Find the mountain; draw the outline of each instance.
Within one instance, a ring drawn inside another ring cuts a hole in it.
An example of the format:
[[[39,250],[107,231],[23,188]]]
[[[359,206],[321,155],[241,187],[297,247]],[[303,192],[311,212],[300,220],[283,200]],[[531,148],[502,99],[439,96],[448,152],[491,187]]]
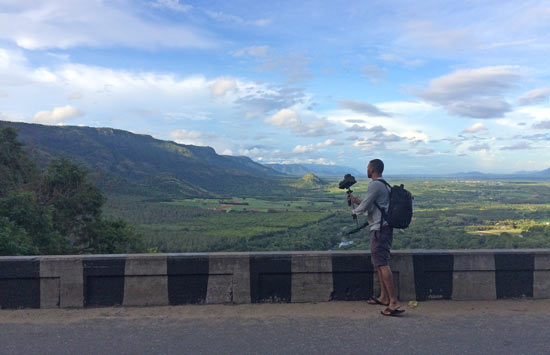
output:
[[[295,176],[302,176],[309,173],[312,173],[318,176],[325,177],[343,177],[344,175],[349,173],[355,176],[364,176],[364,174],[355,169],[347,167],[334,165],[308,164],[264,164],[265,166],[273,169],[279,172],[290,175]]]
[[[542,177],[550,177],[550,168],[547,168],[547,169],[539,171],[520,171],[515,173],[515,174],[520,175],[528,175]]]
[[[54,158],[66,157],[89,168],[91,177],[96,179],[100,185],[106,186],[118,192],[136,193],[136,189],[148,194],[148,189],[157,190],[151,193],[162,191],[170,195],[177,194],[183,196],[203,196],[207,193],[241,196],[247,190],[262,191],[266,185],[283,174],[257,163],[246,157],[217,155],[213,148],[179,144],[169,141],[158,140],[148,135],[136,134],[118,129],[68,126],[47,126],[43,125],[0,121],[0,125],[11,125],[19,131],[18,139],[26,143],[26,148],[41,166]]]
[[[319,178],[319,177],[312,173],[308,173],[298,180],[295,185],[296,187],[305,188],[318,188],[322,186],[328,184]]]

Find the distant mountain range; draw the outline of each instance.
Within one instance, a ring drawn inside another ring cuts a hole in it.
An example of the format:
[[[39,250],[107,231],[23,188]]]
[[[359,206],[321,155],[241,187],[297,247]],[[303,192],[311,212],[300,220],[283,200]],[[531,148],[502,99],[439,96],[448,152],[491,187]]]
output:
[[[477,171],[464,172],[444,174],[397,174],[393,176],[400,177],[398,176],[407,177],[445,178],[472,179],[484,180],[485,179],[544,179],[542,180],[550,179],[550,168],[539,171],[520,171],[512,173],[485,173]]]
[[[347,167],[334,165],[308,164],[264,164],[265,166],[273,169],[282,173],[293,176],[303,176],[307,174],[312,173],[320,177],[342,177],[346,174],[351,174],[355,176],[365,176],[365,174],[360,172],[355,169]]]
[[[187,196],[228,195],[238,196],[243,195],[252,190],[259,193],[264,190],[266,185],[283,176],[280,172],[255,162],[247,157],[217,155],[213,148],[179,144],[168,141],[159,140],[147,135],[134,134],[126,131],[108,128],[99,128],[68,126],[54,126],[0,121],[0,125],[11,125],[19,131],[18,139],[26,143],[26,148],[41,166],[54,158],[66,157],[89,168],[91,178],[108,190],[124,193],[150,195],[154,196],[159,194]]]
[[[340,178],[349,173],[356,176],[366,176],[354,168],[332,165],[306,164],[260,164],[247,157],[218,155],[213,148],[179,144],[117,129],[68,126],[49,126],[16,122],[0,121],[0,125],[14,126],[19,132],[18,139],[26,143],[26,149],[42,167],[51,159],[65,157],[88,168],[90,173],[90,178],[108,193],[118,193],[156,198],[182,198],[187,197],[254,196],[271,195],[278,187],[282,191],[288,189],[278,182],[283,177],[296,176],[335,177]],[[442,175],[424,175],[425,177],[471,179],[515,178],[520,179],[550,179],[550,168],[542,171],[528,172],[518,172],[514,174],[486,174],[478,172],[471,172]],[[306,185],[318,185],[317,181],[307,178],[300,182]],[[422,178],[422,175],[400,175],[405,176]]]

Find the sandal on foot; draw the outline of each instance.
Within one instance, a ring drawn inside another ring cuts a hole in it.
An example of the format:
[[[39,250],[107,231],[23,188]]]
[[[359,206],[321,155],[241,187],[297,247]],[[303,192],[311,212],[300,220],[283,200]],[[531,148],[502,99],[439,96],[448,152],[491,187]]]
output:
[[[381,311],[381,314],[385,316],[398,316],[405,312],[405,310],[397,309],[399,308],[393,309],[392,309],[388,307],[383,311]]]
[[[371,305],[382,305],[387,307],[390,304],[383,303],[376,298],[371,298],[367,300],[367,303]]]

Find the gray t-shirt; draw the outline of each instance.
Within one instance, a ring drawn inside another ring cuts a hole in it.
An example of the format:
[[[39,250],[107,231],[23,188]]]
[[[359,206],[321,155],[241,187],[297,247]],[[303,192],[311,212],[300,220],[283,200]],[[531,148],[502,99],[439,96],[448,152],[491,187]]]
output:
[[[387,211],[389,204],[389,188],[381,181],[377,181],[380,179],[385,180],[381,177],[376,180],[370,182],[365,196],[360,205],[353,210],[356,215],[366,215],[371,230],[380,230],[380,220],[382,215],[380,210],[374,204],[375,200],[379,206]],[[386,220],[383,225],[387,225]]]

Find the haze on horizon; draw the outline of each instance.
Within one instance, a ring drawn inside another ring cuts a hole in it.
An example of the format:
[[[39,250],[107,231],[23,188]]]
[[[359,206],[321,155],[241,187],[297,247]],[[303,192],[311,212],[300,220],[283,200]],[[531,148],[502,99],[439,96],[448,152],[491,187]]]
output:
[[[0,120],[59,125],[80,125],[121,129],[187,144],[212,146],[219,154],[244,155],[263,163],[311,163],[345,165],[363,171],[370,158],[383,158],[389,174],[475,171],[498,173],[547,169],[550,165],[550,6],[547,1],[469,1],[459,2],[421,1],[412,3],[404,1],[289,2],[226,1],[142,0],[88,1],[54,0],[0,0]]]

